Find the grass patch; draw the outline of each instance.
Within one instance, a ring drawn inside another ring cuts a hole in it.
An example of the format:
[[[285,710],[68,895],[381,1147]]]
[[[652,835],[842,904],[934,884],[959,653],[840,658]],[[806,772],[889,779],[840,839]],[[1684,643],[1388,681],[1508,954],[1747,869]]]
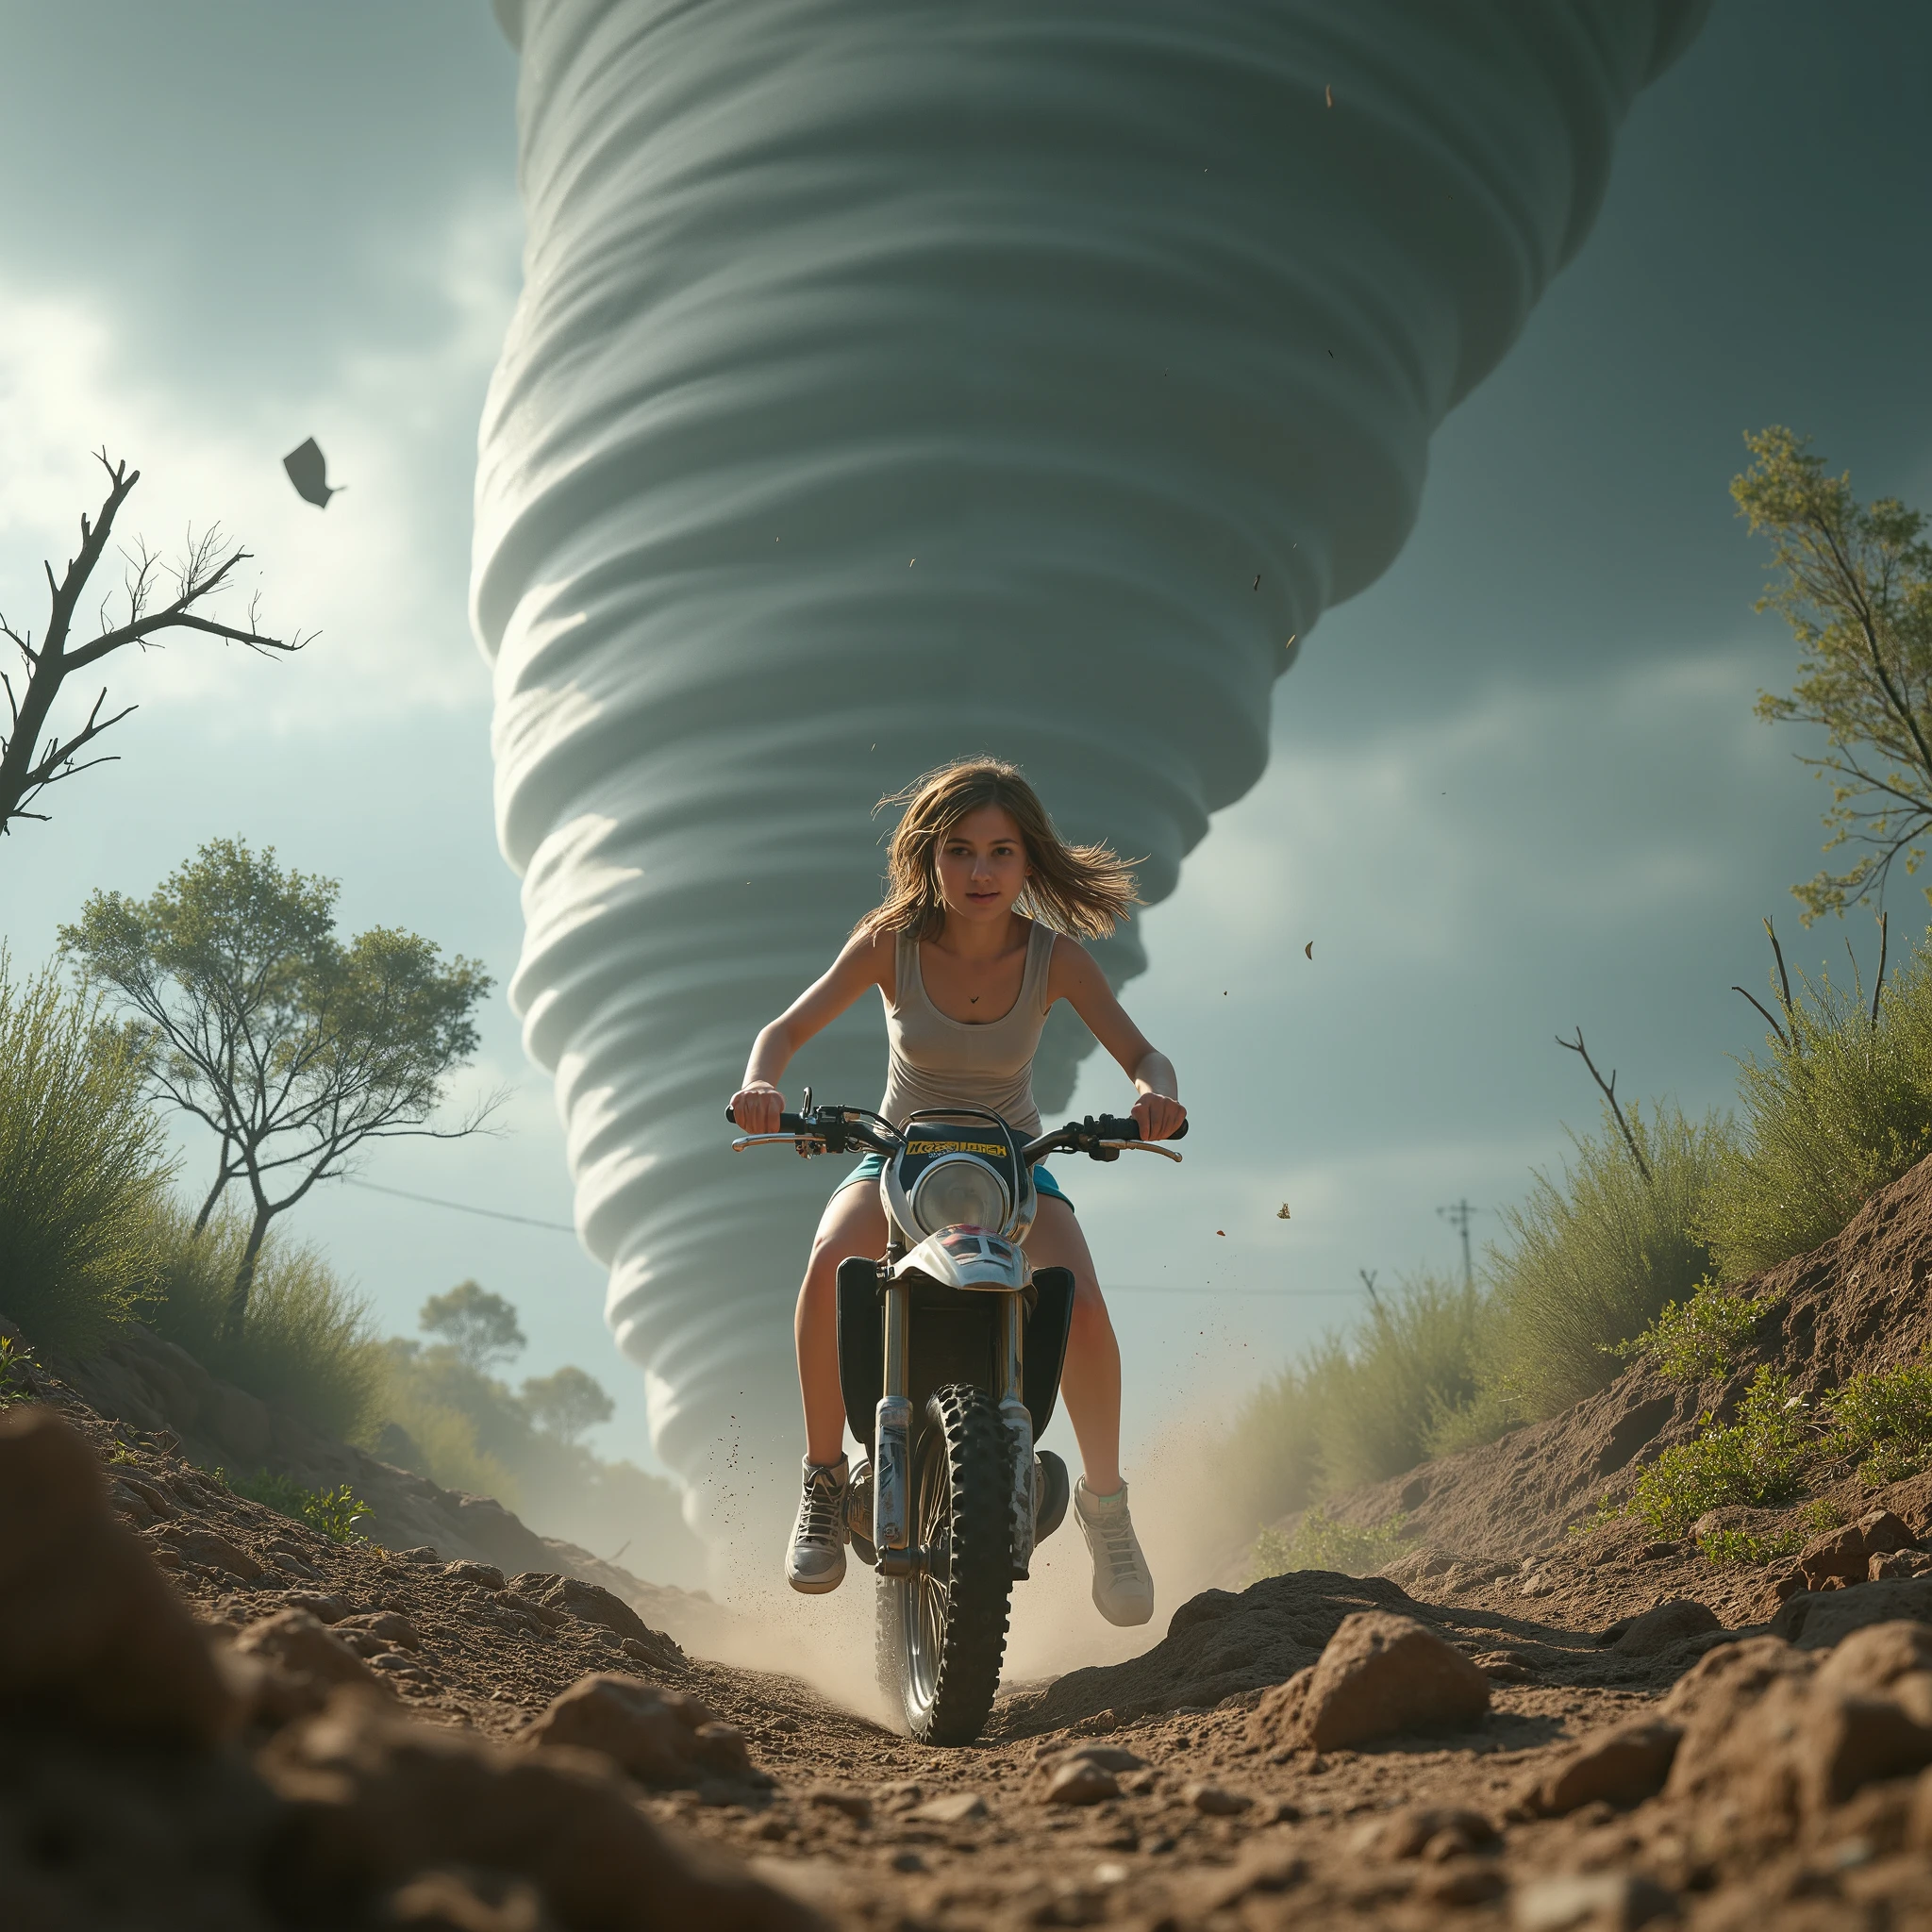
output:
[[[1885,987],[1875,1025],[1863,987],[1841,988],[1824,975],[1814,984],[1801,975],[1780,1036],[1767,1036],[1764,1053],[1740,1061],[1739,1083],[1747,1133],[1720,1163],[1698,1223],[1723,1277],[1736,1282],[1815,1248],[1840,1231],[1868,1198],[1932,1153],[1932,956],[1923,942]]]
[[[186,1212],[171,1205],[156,1213],[157,1251],[147,1321],[217,1375],[269,1402],[286,1407],[326,1433],[350,1441],[365,1430],[379,1407],[384,1384],[383,1350],[371,1332],[367,1304],[334,1274],[317,1250],[271,1232],[261,1254],[245,1320],[237,1333],[225,1322],[228,1297],[248,1228],[240,1213],[219,1215],[197,1236]]]
[[[367,1541],[355,1531],[354,1524],[369,1513],[370,1506],[357,1499],[347,1484],[325,1491],[310,1490],[290,1477],[262,1470],[248,1477],[231,1476],[219,1468],[210,1473],[235,1493],[257,1502],[287,1517],[305,1524],[339,1543],[349,1544]]]
[[[1645,1357],[1666,1380],[1692,1386],[1728,1374],[1762,1316],[1780,1304],[1781,1297],[1770,1292],[1746,1299],[1707,1275],[1686,1301],[1668,1303],[1648,1328],[1610,1352],[1624,1359]]]
[[[1932,1466],[1932,1361],[1923,1358],[1896,1369],[1857,1376],[1825,1397],[1820,1406],[1827,1426],[1826,1447],[1830,1454],[1859,1459],[1858,1474],[1866,1483],[1884,1484],[1902,1480]]]
[[[170,1170],[162,1128],[144,1100],[142,1060],[127,1039],[106,1023],[100,1000],[69,988],[53,969],[16,983],[5,949],[0,947],[0,1307],[42,1346],[85,1356],[141,1311],[141,1285],[152,1268],[154,1212],[165,1197]]]
[[[1475,1393],[1475,1352],[1481,1307],[1479,1292],[1460,1283],[1422,1275],[1385,1294],[1351,1333],[1326,1336],[1250,1397],[1216,1461],[1238,1474],[1233,1504],[1243,1526],[1288,1513],[1340,1491],[1399,1474],[1430,1456],[1433,1433],[1470,1404]]]
[[[1687,1297],[1710,1266],[1710,1252],[1691,1229],[1701,1200],[1728,1146],[1729,1125],[1714,1114],[1695,1123],[1667,1102],[1657,1104],[1647,1120],[1634,1105],[1626,1113],[1641,1163],[1623,1140],[1607,1111],[1598,1138],[1573,1138],[1574,1157],[1559,1180],[1539,1172],[1524,1207],[1503,1210],[1507,1240],[1489,1256],[1491,1291],[1485,1314],[1481,1388],[1474,1414],[1492,1430],[1554,1415],[1608,1384],[1619,1372],[1611,1350],[1643,1331],[1671,1301]]]
[[[0,1408],[17,1401],[30,1399],[33,1392],[28,1368],[32,1358],[31,1350],[17,1345],[10,1337],[0,1336]]]
[[[1661,1539],[1677,1540],[1707,1510],[1727,1506],[1767,1507],[1790,1502],[1802,1492],[1807,1470],[1819,1446],[1802,1399],[1790,1394],[1789,1378],[1767,1365],[1758,1369],[1732,1424],[1721,1424],[1708,1415],[1695,1439],[1671,1447],[1641,1474],[1626,1508]]]
[[[1318,1504],[1306,1510],[1292,1537],[1269,1527],[1256,1537],[1251,1555],[1251,1581],[1297,1571],[1333,1571],[1354,1576],[1373,1575],[1403,1553],[1414,1538],[1406,1528],[1406,1518],[1399,1514],[1378,1524],[1364,1527],[1339,1522]]]

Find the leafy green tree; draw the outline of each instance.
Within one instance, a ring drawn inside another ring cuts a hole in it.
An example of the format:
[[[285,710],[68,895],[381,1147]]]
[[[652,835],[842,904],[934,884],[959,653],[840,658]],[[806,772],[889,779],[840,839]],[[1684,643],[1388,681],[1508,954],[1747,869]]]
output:
[[[615,1411],[614,1402],[592,1376],[577,1367],[566,1365],[545,1378],[525,1378],[521,1391],[523,1405],[539,1430],[566,1445],[575,1445],[589,1429],[610,1420]]]
[[[78,924],[60,928],[62,950],[133,1011],[126,1031],[144,1056],[154,1094],[208,1126],[220,1140],[216,1174],[195,1223],[203,1228],[230,1183],[245,1181],[253,1214],[230,1294],[226,1322],[239,1332],[267,1228],[323,1181],[341,1174],[364,1142],[401,1136],[457,1139],[482,1129],[499,1101],[492,1095],[450,1126],[436,1124],[449,1074],[469,1062],[477,1041],[474,1012],[492,983],[476,962],[458,956],[445,964],[433,942],[407,931],[376,927],[345,941],[334,929],[338,882],[278,868],[272,847],[257,856],[242,841],[210,841],[145,901],[99,891],[88,899]]]
[[[449,1291],[427,1299],[419,1314],[419,1326],[438,1343],[452,1348],[468,1368],[481,1374],[520,1353],[526,1344],[514,1306],[505,1298],[484,1290],[475,1280],[466,1280]]]
[[[1932,822],[1932,546],[1924,539],[1924,516],[1892,497],[1862,505],[1852,495],[1848,473],[1833,478],[1804,439],[1776,425],[1744,439],[1756,461],[1730,488],[1752,532],[1769,536],[1780,577],[1769,586],[1757,608],[1777,609],[1788,619],[1801,647],[1798,677],[1789,697],[1759,693],[1758,716],[1823,726],[1827,743],[1824,756],[1800,758],[1832,788],[1825,851],[1862,847],[1845,872],[1824,871],[1794,889],[1806,923],[1883,894],[1893,862],[1903,858],[1907,874],[1916,872]]]

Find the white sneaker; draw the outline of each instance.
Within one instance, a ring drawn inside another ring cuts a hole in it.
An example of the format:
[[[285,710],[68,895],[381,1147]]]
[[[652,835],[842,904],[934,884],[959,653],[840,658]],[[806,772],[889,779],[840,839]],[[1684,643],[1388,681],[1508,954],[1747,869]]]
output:
[[[1094,1563],[1092,1600],[1106,1620],[1119,1626],[1132,1626],[1149,1623],[1154,1609],[1154,1583],[1132,1524],[1125,1483],[1113,1496],[1094,1496],[1082,1476],[1075,1488],[1074,1511]]]
[[[844,1501],[849,1471],[843,1455],[835,1465],[803,1464],[803,1491],[788,1556],[787,1577],[792,1589],[803,1593],[819,1594],[837,1590],[846,1571]]]

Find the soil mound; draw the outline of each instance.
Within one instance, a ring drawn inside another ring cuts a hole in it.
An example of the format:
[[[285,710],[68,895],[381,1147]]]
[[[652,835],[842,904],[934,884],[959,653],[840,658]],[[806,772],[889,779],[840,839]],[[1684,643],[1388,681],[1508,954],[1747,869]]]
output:
[[[1567,1527],[1590,1513],[1606,1491],[1621,1493],[1641,1465],[1692,1434],[1707,1408],[1728,1420],[1759,1366],[1771,1363],[1790,1375],[1796,1392],[1810,1397],[1859,1374],[1906,1364],[1932,1341],[1932,1161],[1925,1161],[1871,1199],[1836,1238],[1744,1285],[1740,1294],[1775,1296],[1722,1390],[1673,1386],[1643,1363],[1634,1366],[1605,1390],[1557,1417],[1346,1496],[1336,1512],[1349,1522],[1376,1524],[1401,1512],[1425,1547],[1492,1559],[1515,1559],[1554,1543]]]
[[[1283,1682],[1316,1661],[1345,1619],[1357,1612],[1387,1609],[1440,1624],[1441,1613],[1413,1602],[1398,1585],[1383,1577],[1355,1578],[1332,1572],[1297,1572],[1258,1581],[1241,1592],[1211,1590],[1185,1602],[1173,1615],[1166,1637],[1157,1647],[1123,1664],[1075,1670],[1037,1693],[1016,1693],[1006,1707],[1008,1722],[1017,1734],[1070,1727],[1108,1713],[1117,1723],[1159,1713],[1206,1710]]]
[[[715,1642],[726,1620],[707,1594],[648,1582],[568,1541],[542,1537],[492,1497],[450,1491],[313,1428],[292,1414],[213,1375],[183,1349],[134,1323],[86,1361],[58,1361],[59,1375],[97,1412],[159,1440],[199,1467],[252,1472],[260,1468],[323,1492],[346,1484],[369,1510],[360,1526],[371,1539],[392,1549],[426,1550],[445,1560],[467,1560],[503,1571],[568,1577],[620,1597],[648,1624],[684,1641]],[[0,1333],[20,1341],[18,1332],[0,1317]]]

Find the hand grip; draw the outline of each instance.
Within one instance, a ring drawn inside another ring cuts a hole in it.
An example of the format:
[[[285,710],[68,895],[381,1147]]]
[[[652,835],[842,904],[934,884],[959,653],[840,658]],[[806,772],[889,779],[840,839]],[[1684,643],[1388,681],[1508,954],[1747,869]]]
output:
[[[813,1132],[812,1124],[803,1115],[792,1112],[780,1112],[778,1132],[795,1134]],[[733,1108],[727,1105],[724,1113],[726,1120],[733,1124],[739,1124]]]
[[[1102,1117],[1093,1124],[1105,1139],[1127,1141],[1138,1141],[1142,1138],[1139,1122],[1132,1118]],[[1177,1140],[1185,1137],[1188,1131],[1188,1124],[1185,1119],[1179,1127],[1166,1139]]]

